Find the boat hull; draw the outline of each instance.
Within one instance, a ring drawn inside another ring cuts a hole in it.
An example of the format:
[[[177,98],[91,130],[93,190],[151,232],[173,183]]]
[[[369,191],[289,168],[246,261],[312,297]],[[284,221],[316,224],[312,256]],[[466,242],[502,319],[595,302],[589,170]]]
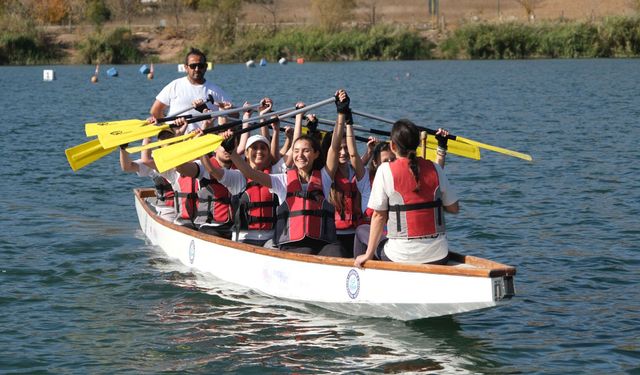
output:
[[[353,260],[290,253],[258,247],[217,238],[175,225],[158,217],[145,199],[153,191],[136,189],[136,208],[141,228],[151,243],[162,248],[167,255],[196,270],[274,297],[313,304],[333,311],[357,316],[386,317],[403,320],[410,320],[461,313],[495,306],[514,295],[513,279],[515,268],[478,258],[452,254],[454,265],[407,265],[395,263],[369,261],[365,269],[353,268]]]

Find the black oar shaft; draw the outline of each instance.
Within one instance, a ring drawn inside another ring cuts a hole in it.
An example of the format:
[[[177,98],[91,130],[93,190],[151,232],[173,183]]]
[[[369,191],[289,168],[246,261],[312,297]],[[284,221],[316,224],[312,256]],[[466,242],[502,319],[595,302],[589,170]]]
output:
[[[391,124],[395,123],[395,121],[389,119],[374,115],[358,111],[352,109],[352,113],[360,116],[369,118],[383,122]],[[422,126],[416,125],[419,130],[427,132],[429,134],[434,135],[438,132],[436,130],[430,129]],[[458,138],[454,135],[450,134],[446,137],[451,140],[455,140]]]

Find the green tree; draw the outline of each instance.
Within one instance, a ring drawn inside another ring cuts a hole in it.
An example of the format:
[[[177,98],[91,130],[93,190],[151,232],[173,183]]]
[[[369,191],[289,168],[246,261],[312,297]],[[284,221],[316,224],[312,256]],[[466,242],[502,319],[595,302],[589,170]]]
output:
[[[111,19],[111,10],[107,6],[104,0],[90,0],[87,6],[86,11],[86,16],[93,24],[99,28],[107,21]]]

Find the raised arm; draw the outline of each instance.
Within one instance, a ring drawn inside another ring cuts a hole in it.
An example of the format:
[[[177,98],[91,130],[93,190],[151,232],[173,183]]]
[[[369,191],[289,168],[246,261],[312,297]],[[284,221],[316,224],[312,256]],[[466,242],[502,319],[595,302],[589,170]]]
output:
[[[333,179],[338,167],[338,157],[344,132],[344,124],[346,117],[350,112],[349,103],[350,105],[350,100],[345,90],[340,90],[336,92],[336,107],[338,114],[337,119],[332,136],[331,145],[326,156],[326,163],[325,167],[329,175]]]
[[[449,133],[446,129],[439,128],[436,133],[436,138],[438,141],[438,145],[436,153],[436,163],[440,165],[443,169],[445,166],[445,162],[447,150],[448,137]]]
[[[206,171],[214,178],[219,181],[223,178],[224,174],[224,170],[223,168],[215,167],[210,161],[210,160],[209,156],[205,155],[200,158],[201,162]]]
[[[352,124],[346,123],[345,126],[346,137],[346,141],[350,159],[351,164],[354,169],[357,181],[360,181],[363,177],[365,172],[364,167],[362,160],[358,154],[357,146]]]
[[[128,152],[125,151],[126,145],[122,145],[124,146],[120,146],[120,152],[119,159],[121,170],[128,173],[134,173],[139,171],[139,167],[138,164],[134,163],[131,159]]]
[[[373,151],[378,141],[377,138],[371,136],[369,137],[368,138],[367,145],[365,153],[363,154],[361,158],[362,164],[366,166],[369,162],[370,161],[372,156],[373,156]]]

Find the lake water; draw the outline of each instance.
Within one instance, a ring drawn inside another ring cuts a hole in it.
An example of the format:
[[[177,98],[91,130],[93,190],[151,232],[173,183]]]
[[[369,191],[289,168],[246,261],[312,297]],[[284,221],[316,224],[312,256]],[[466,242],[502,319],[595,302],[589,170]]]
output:
[[[503,307],[456,316],[410,322],[355,318],[304,305],[283,302],[203,278],[166,258],[159,249],[147,244],[138,226],[131,189],[150,182],[119,171],[116,152],[74,174],[67,164],[63,149],[84,142],[84,122],[145,117],[156,94],[167,82],[180,76],[175,65],[156,65],[156,78],[150,81],[137,72],[138,66],[118,66],[120,78],[101,76],[98,84],[90,84],[93,66],[0,67],[0,103],[5,117],[0,142],[2,187],[0,221],[0,373],[354,373],[393,373],[419,371],[438,373],[640,374],[640,164],[640,94],[640,60],[542,60],[538,61],[458,61],[311,63],[248,69],[242,64],[217,66],[206,76],[224,88],[237,102],[271,96],[278,107],[326,99],[342,86],[350,92],[352,108],[391,118],[406,117],[431,128],[443,127],[466,138],[531,154],[534,163],[483,150],[480,162],[449,155],[446,170],[461,199],[461,213],[448,219],[450,244],[455,250],[517,266],[516,297]],[[56,71],[57,81],[43,83],[42,70],[51,68]],[[387,125],[355,118],[364,125],[388,130]],[[325,108],[317,112],[332,119],[335,109]]]

